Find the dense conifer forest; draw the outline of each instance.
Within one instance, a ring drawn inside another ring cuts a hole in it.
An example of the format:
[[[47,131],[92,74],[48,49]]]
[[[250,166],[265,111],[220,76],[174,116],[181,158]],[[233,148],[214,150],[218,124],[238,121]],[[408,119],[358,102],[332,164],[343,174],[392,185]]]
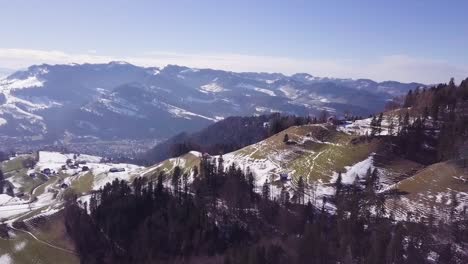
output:
[[[71,198],[66,208],[66,226],[68,232],[75,242],[82,263],[286,263],[427,263],[434,251],[439,254],[438,263],[458,263],[463,258],[457,250],[458,243],[466,243],[468,235],[468,215],[464,212],[458,212],[454,203],[452,222],[437,222],[431,217],[420,223],[412,222],[410,213],[405,221],[395,221],[391,212],[384,211],[385,195],[377,193],[378,172],[369,170],[366,182],[357,180],[351,185],[343,185],[340,176],[335,184],[338,192],[328,200],[316,201],[306,200],[299,187],[292,198],[282,194],[280,199],[271,199],[270,183],[265,182],[263,186],[254,186],[253,175],[234,166],[223,169],[223,161],[205,158],[201,163],[193,185],[188,186],[188,176],[177,167],[171,175],[160,174],[154,182],[139,177],[131,184],[116,180],[91,196],[89,203],[78,203]],[[335,213],[329,213],[332,204],[336,205]],[[261,194],[256,194],[255,189],[262,189]],[[165,178],[171,184],[165,185]]]

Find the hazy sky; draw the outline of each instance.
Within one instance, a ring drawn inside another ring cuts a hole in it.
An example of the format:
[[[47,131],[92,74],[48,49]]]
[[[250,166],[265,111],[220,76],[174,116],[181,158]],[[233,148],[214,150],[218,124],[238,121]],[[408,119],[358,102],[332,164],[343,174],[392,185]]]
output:
[[[124,60],[138,65],[151,66],[163,66],[167,64],[177,64],[195,67],[206,67],[239,71],[261,71],[290,73],[305,72],[318,76],[365,78],[380,80],[418,81],[428,83],[445,82],[452,76],[459,80],[468,77],[468,1],[397,0],[387,1],[379,0],[305,1],[287,0],[281,1],[205,0],[179,1],[175,0],[159,1],[102,1],[0,0],[0,68],[20,68],[39,63],[102,62],[113,60]]]

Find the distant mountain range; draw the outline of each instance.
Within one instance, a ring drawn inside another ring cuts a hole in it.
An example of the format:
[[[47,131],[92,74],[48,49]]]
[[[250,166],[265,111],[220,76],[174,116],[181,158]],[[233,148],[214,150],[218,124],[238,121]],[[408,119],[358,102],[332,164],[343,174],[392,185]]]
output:
[[[322,78],[303,73],[288,76],[278,73],[240,73],[208,69],[197,69],[173,65],[169,65],[163,68],[151,67],[140,67],[123,62],[111,62],[106,64],[34,65],[25,70],[16,72],[0,80],[0,138],[5,139],[20,139],[24,142],[32,141],[53,142],[59,140],[166,138],[183,131],[194,131],[229,116],[247,116],[280,112],[298,115],[315,115],[324,110],[341,114],[346,110],[356,115],[366,115],[382,110],[386,102],[393,97],[403,95],[409,90],[423,85],[418,83],[380,82],[364,79],[353,80],[349,79]]]
[[[15,70],[10,69],[6,68],[1,68],[0,66],[0,78],[6,77],[7,76],[14,72]]]

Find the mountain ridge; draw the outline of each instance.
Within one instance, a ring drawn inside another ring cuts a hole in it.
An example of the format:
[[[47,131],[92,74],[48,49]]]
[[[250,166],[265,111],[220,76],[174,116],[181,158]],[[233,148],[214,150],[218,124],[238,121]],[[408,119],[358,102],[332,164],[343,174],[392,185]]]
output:
[[[74,140],[80,140],[82,136],[104,139],[131,139],[152,138],[163,139],[184,131],[189,132],[198,130],[213,122],[231,116],[244,116],[257,115],[279,112],[302,116],[315,115],[324,110],[340,115],[346,110],[358,115],[367,115],[383,108],[387,101],[396,96],[402,96],[410,89],[425,85],[419,84],[404,84],[400,83],[383,87],[380,83],[368,80],[337,79],[313,77],[309,74],[296,74],[289,76],[279,73],[234,72],[209,69],[198,69],[175,65],[168,65],[164,67],[141,67],[123,62],[112,62],[98,64],[34,65],[25,70],[15,72],[0,81],[0,93],[2,97],[0,108],[0,133],[8,139],[16,138],[32,144],[36,142],[62,142],[65,135],[71,135]],[[140,130],[135,132],[125,128],[139,126]]]

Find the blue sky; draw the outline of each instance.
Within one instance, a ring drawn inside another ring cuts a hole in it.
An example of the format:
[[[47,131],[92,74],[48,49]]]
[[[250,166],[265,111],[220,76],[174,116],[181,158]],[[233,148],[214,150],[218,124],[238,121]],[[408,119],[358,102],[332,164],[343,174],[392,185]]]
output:
[[[110,60],[125,60],[135,64],[147,66],[163,66],[169,63],[198,67],[208,67],[239,71],[273,71],[286,73],[307,72],[313,75],[384,80],[417,81],[429,83],[446,81],[452,76],[459,79],[468,77],[468,21],[466,17],[468,1],[397,0],[389,1],[372,0],[284,1],[210,1],[206,0],[192,1],[50,1],[0,0],[2,35],[0,39],[0,68],[22,68],[34,63],[103,62]]]

